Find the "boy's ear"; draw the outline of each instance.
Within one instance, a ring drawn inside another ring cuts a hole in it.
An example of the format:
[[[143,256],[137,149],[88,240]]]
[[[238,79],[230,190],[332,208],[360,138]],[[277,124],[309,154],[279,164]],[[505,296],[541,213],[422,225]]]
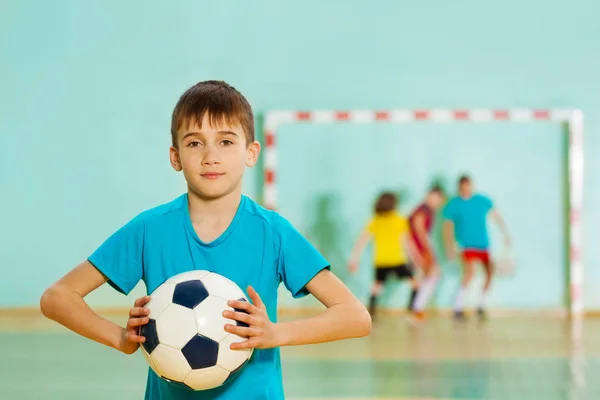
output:
[[[249,167],[253,167],[257,162],[260,153],[261,147],[259,142],[258,141],[254,141],[249,145],[247,149],[247,153],[246,166]]]
[[[175,171],[181,171],[182,169],[180,158],[177,150],[175,147],[171,146],[169,151],[170,153],[170,161],[172,166]]]

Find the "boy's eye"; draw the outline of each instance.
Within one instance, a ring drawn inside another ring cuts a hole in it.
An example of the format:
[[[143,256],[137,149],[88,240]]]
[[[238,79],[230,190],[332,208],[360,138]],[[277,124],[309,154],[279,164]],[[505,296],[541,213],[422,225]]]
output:
[[[232,145],[233,143],[232,141],[228,140],[222,140],[224,141],[220,142],[226,146]]]
[[[198,141],[193,141],[191,142],[186,146],[191,147],[198,147],[201,143]]]

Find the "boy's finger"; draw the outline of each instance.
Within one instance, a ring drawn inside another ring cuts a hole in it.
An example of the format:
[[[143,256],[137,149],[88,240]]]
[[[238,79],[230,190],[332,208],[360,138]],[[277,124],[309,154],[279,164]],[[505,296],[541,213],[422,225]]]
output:
[[[242,342],[235,342],[230,345],[230,349],[233,350],[237,350],[248,349],[256,347],[257,342],[256,344],[253,339],[249,339]]]
[[[253,320],[252,317],[248,314],[244,312],[240,312],[224,311],[223,314],[224,317],[228,318],[248,324],[252,324]]]
[[[134,304],[134,307],[142,307],[150,301],[150,296],[144,296],[137,299],[136,300]]]
[[[132,342],[140,343],[144,343],[146,340],[147,339],[143,336],[140,336],[133,333],[129,333],[131,334],[128,334],[127,339]]]
[[[144,317],[140,318],[130,318],[127,322],[127,327],[131,328],[140,326],[148,324],[149,320],[149,318],[147,317]]]
[[[142,317],[148,315],[150,312],[150,310],[146,308],[140,307],[134,307],[130,309],[129,316],[132,317]]]
[[[264,306],[263,305],[262,301],[259,295],[256,291],[252,286],[248,286],[248,293],[254,305],[260,308],[260,307]]]
[[[225,329],[227,332],[235,334],[242,337],[249,337],[258,335],[258,331],[254,328],[244,327],[227,324],[226,326],[225,324]]]
[[[250,303],[246,301],[234,300],[230,300],[228,303],[229,306],[237,310],[238,311],[246,311],[250,313],[254,313],[258,310],[257,307]]]

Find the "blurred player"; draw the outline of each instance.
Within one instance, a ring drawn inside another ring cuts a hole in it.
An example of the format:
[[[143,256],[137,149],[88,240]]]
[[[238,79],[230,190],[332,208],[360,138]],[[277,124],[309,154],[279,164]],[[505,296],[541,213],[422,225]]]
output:
[[[427,302],[434,291],[439,277],[439,268],[436,262],[433,243],[431,242],[430,235],[435,217],[436,210],[442,205],[444,198],[444,194],[442,188],[438,185],[434,185],[429,190],[423,202],[415,208],[409,217],[409,221],[411,244],[410,248],[413,261],[421,270],[423,275],[419,290],[413,305],[412,310],[417,320],[424,320],[424,315],[423,310]]]
[[[462,249],[462,259],[464,267],[462,283],[455,300],[454,311],[455,320],[463,321],[465,317],[463,309],[463,304],[465,293],[474,274],[474,265],[478,262],[484,267],[486,278],[477,311],[480,321],[485,319],[485,311],[486,300],[492,280],[493,268],[490,258],[489,245],[489,236],[487,228],[487,216],[491,215],[502,231],[505,243],[508,247],[510,241],[508,232],[500,214],[494,207],[491,199],[481,194],[474,194],[471,178],[465,175],[459,178],[458,186],[459,196],[452,198],[445,207],[443,213],[444,220],[443,233],[448,259],[452,261],[455,257],[455,238]]]
[[[371,239],[374,243],[374,263],[376,279],[372,287],[369,305],[369,312],[374,316],[377,299],[381,295],[384,283],[394,275],[401,279],[409,279],[412,287],[411,302],[413,301],[417,293],[418,284],[408,263],[406,248],[409,241],[408,237],[409,229],[407,219],[396,211],[398,201],[395,194],[386,192],[381,194],[376,203],[373,217],[369,222],[354,245],[349,262],[348,270],[352,273],[357,272],[361,254]]]

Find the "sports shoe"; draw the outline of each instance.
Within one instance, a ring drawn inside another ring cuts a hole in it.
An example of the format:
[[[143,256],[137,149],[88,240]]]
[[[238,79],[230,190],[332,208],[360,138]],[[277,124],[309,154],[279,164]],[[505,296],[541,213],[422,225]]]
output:
[[[477,316],[480,322],[484,322],[487,321],[487,316],[485,310],[481,308],[480,308],[478,309],[477,310]]]
[[[464,312],[465,311],[454,311],[453,317],[454,321],[458,322],[462,322],[466,321],[466,316]]]

